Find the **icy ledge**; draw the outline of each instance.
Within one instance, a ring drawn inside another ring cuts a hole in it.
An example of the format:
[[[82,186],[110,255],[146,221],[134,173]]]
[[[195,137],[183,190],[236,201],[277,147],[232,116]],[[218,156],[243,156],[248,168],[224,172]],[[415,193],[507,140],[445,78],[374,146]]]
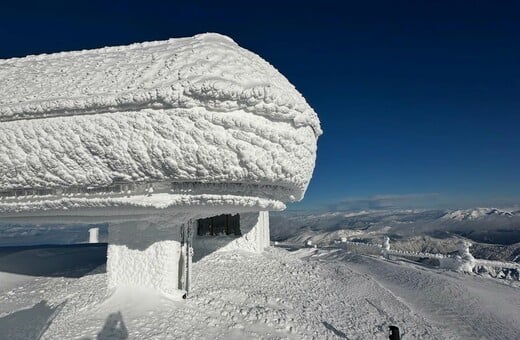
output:
[[[285,204],[279,201],[249,196],[219,195],[211,194],[193,195],[171,194],[164,193],[160,194],[122,197],[94,198],[90,197],[76,198],[72,197],[58,198],[50,198],[24,202],[0,203],[0,213],[4,219],[12,217],[16,218],[22,214],[26,219],[32,216],[40,218],[55,218],[59,221],[64,221],[64,216],[76,216],[80,219],[90,217],[99,217],[106,221],[114,219],[134,219],[140,215],[147,216],[157,214],[161,214],[165,216],[178,214],[180,212],[197,215],[204,217],[219,213],[231,212],[264,211],[262,210],[277,211],[285,209]],[[207,214],[200,214],[201,210]]]

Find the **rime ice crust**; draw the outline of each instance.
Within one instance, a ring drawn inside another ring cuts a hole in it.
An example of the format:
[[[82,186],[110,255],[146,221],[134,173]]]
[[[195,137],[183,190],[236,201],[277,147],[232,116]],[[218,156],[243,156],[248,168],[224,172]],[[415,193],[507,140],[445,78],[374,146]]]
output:
[[[316,153],[316,142],[321,130],[317,115],[297,90],[273,67],[256,55],[241,48],[229,38],[216,34],[202,34],[194,37],[91,50],[25,57],[0,61],[0,190],[8,195],[18,190],[25,196],[35,195],[31,190],[42,188],[80,192],[88,188],[108,188],[116,183],[190,183],[197,194],[205,194],[206,185],[214,185],[220,194],[244,195],[281,202],[300,200],[303,196],[313,172]],[[174,186],[165,192],[178,194]],[[7,210],[12,211],[14,202],[5,202],[11,204]],[[8,206],[0,202],[0,210]]]

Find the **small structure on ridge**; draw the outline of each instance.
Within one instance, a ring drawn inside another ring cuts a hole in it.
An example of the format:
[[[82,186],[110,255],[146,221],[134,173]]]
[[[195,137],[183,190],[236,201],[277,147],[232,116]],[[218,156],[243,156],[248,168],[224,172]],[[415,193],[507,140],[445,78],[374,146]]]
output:
[[[322,133],[317,115],[294,86],[271,65],[253,53],[241,48],[230,38],[217,34],[203,34],[192,37],[89,50],[0,60],[0,221],[22,221],[26,223],[105,223],[109,224],[107,269],[108,287],[147,287],[175,297],[182,294],[189,250],[187,241],[195,250],[194,260],[214,250],[239,248],[259,252],[269,245],[269,210],[284,210],[286,202],[302,200],[312,175],[316,157],[317,139]],[[189,235],[182,232],[189,223],[195,230]]]

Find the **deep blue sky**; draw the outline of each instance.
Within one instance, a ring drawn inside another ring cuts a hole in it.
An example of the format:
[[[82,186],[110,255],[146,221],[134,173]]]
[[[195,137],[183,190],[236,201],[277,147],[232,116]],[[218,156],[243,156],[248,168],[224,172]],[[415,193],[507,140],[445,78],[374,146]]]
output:
[[[300,90],[320,116],[324,132],[320,140],[316,170],[304,202],[291,208],[316,207],[342,201],[345,206],[390,200],[398,206],[419,205],[443,205],[458,206],[520,203],[520,1],[357,1],[352,3],[317,1],[313,3],[281,0],[253,2],[214,1],[212,5],[201,1],[98,1],[39,1],[0,5],[0,58],[98,47],[187,36],[205,32],[217,32],[228,35],[244,47],[254,51],[274,65]]]

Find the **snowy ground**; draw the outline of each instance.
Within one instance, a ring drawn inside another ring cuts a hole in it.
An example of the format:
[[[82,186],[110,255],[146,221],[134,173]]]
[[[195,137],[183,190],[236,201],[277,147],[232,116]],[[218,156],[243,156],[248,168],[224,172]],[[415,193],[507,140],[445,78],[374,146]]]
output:
[[[43,339],[194,339],[286,338],[291,339],[329,338],[358,339],[385,339],[388,325],[397,325],[406,339],[452,339],[471,338],[514,339],[520,332],[520,289],[505,281],[435,270],[404,261],[389,261],[376,257],[348,254],[341,250],[327,250],[301,249],[296,251],[274,248],[260,255],[242,252],[213,253],[194,264],[194,285],[191,297],[186,301],[172,301],[148,292],[121,291],[109,297],[105,296],[106,278],[103,265],[83,276],[103,251],[103,247],[46,248],[17,254],[17,261],[32,258],[38,263],[39,277],[11,269],[5,271],[8,255],[0,253],[0,309],[0,339],[34,339],[41,335]],[[44,267],[45,259],[55,262],[57,256],[61,256],[62,267]]]

